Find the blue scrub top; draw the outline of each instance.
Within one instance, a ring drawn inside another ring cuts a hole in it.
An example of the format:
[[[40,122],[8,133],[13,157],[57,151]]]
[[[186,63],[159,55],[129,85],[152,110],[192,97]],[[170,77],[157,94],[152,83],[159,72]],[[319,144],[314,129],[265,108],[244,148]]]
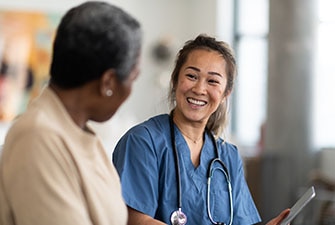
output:
[[[178,199],[177,195],[178,187],[173,150],[172,146],[168,113],[154,117],[130,129],[119,141],[113,153],[113,162],[120,176],[123,196],[127,205],[134,209],[166,223],[171,224],[170,219],[172,212],[178,209]],[[207,175],[210,162],[217,156],[210,136],[206,134],[199,165],[196,169],[191,160],[189,148],[179,129],[175,126],[175,141],[178,153],[180,168],[182,200],[182,210],[187,216],[189,225],[199,224],[204,225],[211,224],[207,211]],[[259,223],[261,220],[252,198],[245,179],[242,161],[236,146],[225,142],[220,138],[217,142],[220,158],[227,167],[231,181],[234,213],[233,220],[233,225],[245,225]],[[213,219],[220,222],[228,223],[230,218],[230,212],[229,197],[226,178],[224,174],[216,170],[211,182],[210,207]]]

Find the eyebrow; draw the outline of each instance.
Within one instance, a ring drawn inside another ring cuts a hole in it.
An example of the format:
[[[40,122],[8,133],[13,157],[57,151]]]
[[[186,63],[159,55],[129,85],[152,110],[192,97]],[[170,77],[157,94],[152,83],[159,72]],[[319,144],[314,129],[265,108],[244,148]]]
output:
[[[217,72],[211,71],[209,71],[208,74],[211,75],[216,75],[222,77],[223,77],[223,75]],[[193,66],[189,66],[184,69],[190,69],[194,70],[198,72],[200,72],[200,69]]]

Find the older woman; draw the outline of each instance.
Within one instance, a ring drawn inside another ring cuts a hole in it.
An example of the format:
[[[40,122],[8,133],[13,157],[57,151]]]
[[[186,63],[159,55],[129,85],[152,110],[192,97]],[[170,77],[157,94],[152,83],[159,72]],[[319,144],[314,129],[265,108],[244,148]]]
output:
[[[84,3],[69,10],[63,17],[57,30],[53,48],[53,54],[50,72],[51,76],[50,83],[41,94],[15,122],[9,131],[4,144],[0,167],[0,225],[111,225],[127,224],[127,210],[122,198],[118,174],[111,164],[99,139],[87,124],[89,120],[100,122],[109,120],[130,94],[132,85],[139,72],[138,64],[141,46],[141,28],[137,20],[119,8],[104,2],[95,1]]]

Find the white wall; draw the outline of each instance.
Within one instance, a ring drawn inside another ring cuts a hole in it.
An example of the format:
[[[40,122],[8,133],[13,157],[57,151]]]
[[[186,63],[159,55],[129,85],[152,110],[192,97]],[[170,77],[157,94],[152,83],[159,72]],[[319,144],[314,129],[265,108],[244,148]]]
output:
[[[133,15],[141,22],[144,32],[144,37],[142,57],[141,75],[134,85],[132,94],[126,102],[112,119],[104,124],[92,124],[97,128],[97,132],[102,136],[104,143],[109,151],[111,151],[116,141],[128,128],[134,124],[144,120],[155,114],[163,112],[168,112],[168,105],[166,100],[169,77],[173,66],[174,58],[163,64],[157,64],[151,54],[152,46],[162,39],[168,40],[173,50],[173,57],[185,41],[194,38],[197,34],[202,33],[226,37],[230,37],[229,31],[231,22],[229,19],[232,13],[230,0],[149,0],[109,0],[109,2],[116,4]],[[39,10],[49,12],[58,12],[62,14],[71,7],[84,1],[81,0],[0,0],[0,9],[10,9]],[[217,6],[225,8],[219,14],[217,9]]]

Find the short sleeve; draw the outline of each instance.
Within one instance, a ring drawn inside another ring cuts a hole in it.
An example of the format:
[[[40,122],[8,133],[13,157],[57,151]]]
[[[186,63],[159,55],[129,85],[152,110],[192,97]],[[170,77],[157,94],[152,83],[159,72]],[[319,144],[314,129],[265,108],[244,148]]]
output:
[[[224,155],[223,158],[229,158],[230,163],[225,162],[229,165],[229,169],[231,179],[233,192],[234,210],[234,224],[255,224],[261,221],[259,214],[254,202],[245,178],[245,176],[242,158],[241,157],[236,146],[226,143],[223,151],[229,151],[229,153]]]
[[[143,213],[154,217],[158,206],[158,176],[159,176],[157,155],[152,136],[145,126],[137,126],[128,131],[119,141],[113,153],[113,162],[120,176],[123,196],[127,205],[132,208]]]

